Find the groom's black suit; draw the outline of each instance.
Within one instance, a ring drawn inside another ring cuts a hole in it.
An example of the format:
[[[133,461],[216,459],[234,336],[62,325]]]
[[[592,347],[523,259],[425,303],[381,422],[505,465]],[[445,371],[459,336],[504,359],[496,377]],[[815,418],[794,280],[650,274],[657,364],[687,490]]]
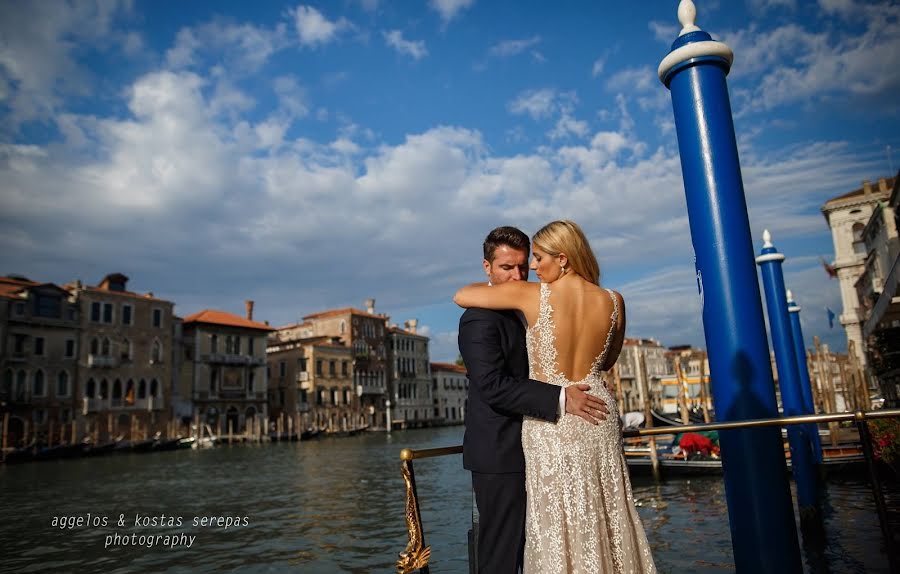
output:
[[[472,472],[476,503],[479,511],[478,560],[478,574],[515,573],[521,566],[525,532],[525,466],[521,440],[522,415],[555,422],[558,416],[560,387],[528,379],[529,368],[525,340],[525,325],[514,311],[497,311],[473,308],[466,311],[460,319],[459,348],[468,371],[469,385],[463,457],[464,467]]]

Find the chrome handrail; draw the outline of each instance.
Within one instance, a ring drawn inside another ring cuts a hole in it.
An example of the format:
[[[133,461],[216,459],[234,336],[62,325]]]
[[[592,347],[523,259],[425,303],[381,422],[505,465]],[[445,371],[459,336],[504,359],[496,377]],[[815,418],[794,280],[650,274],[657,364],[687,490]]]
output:
[[[691,432],[699,432],[715,430],[730,430],[815,423],[824,423],[852,421],[857,424],[864,453],[869,469],[870,478],[883,534],[888,542],[892,541],[883,495],[874,465],[874,456],[867,421],[871,419],[900,417],[900,409],[881,409],[881,410],[794,416],[759,419],[650,428],[623,431],[624,438]],[[417,450],[405,448],[400,451],[401,471],[406,487],[406,507],[405,511],[409,540],[397,563],[398,574],[408,574],[417,570],[424,574],[429,574],[428,562],[432,550],[425,543],[412,460],[460,454],[464,451],[462,445],[453,446]],[[892,561],[892,550],[887,550]]]

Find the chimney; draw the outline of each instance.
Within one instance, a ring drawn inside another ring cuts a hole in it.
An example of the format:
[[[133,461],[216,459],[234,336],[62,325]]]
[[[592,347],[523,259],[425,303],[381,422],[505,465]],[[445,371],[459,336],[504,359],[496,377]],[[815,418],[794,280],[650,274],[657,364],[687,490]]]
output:
[[[245,301],[246,311],[246,317],[247,319],[252,321],[253,319],[254,301],[252,300],[247,300]]]
[[[886,178],[879,178],[878,183],[879,191],[884,192],[888,192],[889,190]]]
[[[411,319],[406,321],[405,320],[405,325],[408,331],[412,333],[412,334],[416,334],[417,326],[417,319]]]
[[[863,190],[865,195],[870,195],[872,191],[872,187],[870,182],[868,180],[864,180],[863,183]]]
[[[367,312],[374,315],[375,305],[375,298],[365,299],[365,304]]]

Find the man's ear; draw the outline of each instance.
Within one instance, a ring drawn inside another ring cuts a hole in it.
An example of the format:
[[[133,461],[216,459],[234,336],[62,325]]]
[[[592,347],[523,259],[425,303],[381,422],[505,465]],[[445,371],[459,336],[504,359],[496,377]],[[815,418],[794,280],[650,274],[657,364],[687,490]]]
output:
[[[487,259],[483,259],[483,268],[488,277],[490,277],[491,271],[491,264]]]

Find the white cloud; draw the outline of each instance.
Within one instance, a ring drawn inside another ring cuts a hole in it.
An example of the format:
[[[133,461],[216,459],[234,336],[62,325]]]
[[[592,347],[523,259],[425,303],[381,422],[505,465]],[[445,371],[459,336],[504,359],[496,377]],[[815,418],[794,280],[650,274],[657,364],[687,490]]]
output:
[[[409,56],[416,60],[422,59],[429,54],[424,41],[414,41],[406,40],[400,30],[390,30],[382,33],[387,45],[393,48],[398,52]]]
[[[343,18],[336,21],[328,20],[317,8],[310,6],[301,5],[290,12],[294,19],[294,23],[301,45],[313,47],[326,44],[336,39],[338,34],[351,26],[349,22]]]
[[[439,13],[444,24],[448,23],[456,17],[460,12],[474,4],[475,0],[429,0],[429,6]]]
[[[555,90],[547,88],[535,90],[528,90],[519,94],[515,100],[509,104],[508,109],[515,114],[527,114],[536,120],[548,117],[556,110],[556,102],[557,94]]]
[[[624,69],[613,74],[607,81],[606,86],[611,91],[638,92],[647,92],[651,90],[659,89],[657,72],[649,67],[643,67],[641,68],[630,68]]]
[[[680,29],[678,26],[667,22],[652,21],[647,24],[649,28],[653,33],[655,39],[666,44],[671,44],[678,36]]]
[[[40,2],[0,3],[0,89],[4,106],[11,111],[5,118],[3,130],[16,130],[24,122],[49,120],[68,98],[92,96],[94,84],[91,71],[76,61],[73,46],[78,45],[88,48],[120,50],[127,55],[140,48],[139,37],[134,32],[114,30],[113,23],[130,9],[125,2],[105,2],[83,2],[52,4]]]
[[[490,47],[488,54],[492,57],[501,58],[511,57],[522,53],[531,48],[540,44],[542,38],[536,35],[529,38],[524,39],[508,40],[502,41]]]
[[[218,21],[213,21],[191,28],[182,28],[177,34],[175,44],[166,53],[166,61],[169,68],[178,69],[188,68],[198,70],[219,67],[226,67],[230,74],[245,74],[257,71],[276,53],[289,45],[285,24],[277,24],[271,29],[250,24],[237,24]]]
[[[606,59],[604,56],[595,60],[592,67],[592,76],[595,77],[599,76],[603,71],[605,65]]]

